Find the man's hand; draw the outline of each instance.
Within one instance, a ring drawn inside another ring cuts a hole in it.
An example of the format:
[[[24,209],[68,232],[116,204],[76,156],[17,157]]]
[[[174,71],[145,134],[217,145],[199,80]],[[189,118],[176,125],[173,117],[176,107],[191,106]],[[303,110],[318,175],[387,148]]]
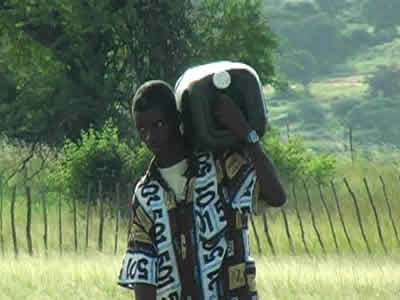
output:
[[[250,127],[248,123],[240,109],[236,103],[234,103],[230,96],[222,93],[217,93],[217,99],[215,115],[218,121],[224,126],[235,136],[241,141],[245,141],[249,132],[250,132]]]
[[[267,203],[272,206],[282,206],[286,201],[286,195],[275,170],[274,166],[265,153],[259,143],[254,144],[246,144],[245,149],[249,155],[249,156],[256,171],[257,177],[261,190],[261,194]],[[220,93],[217,100],[216,107],[216,114],[217,120],[233,134],[242,141],[247,141],[247,136],[251,129],[247,121],[239,108],[228,95]]]

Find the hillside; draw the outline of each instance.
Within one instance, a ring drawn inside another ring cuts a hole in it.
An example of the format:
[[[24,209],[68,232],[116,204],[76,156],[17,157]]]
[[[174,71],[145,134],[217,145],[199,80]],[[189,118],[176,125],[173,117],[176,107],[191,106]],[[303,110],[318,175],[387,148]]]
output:
[[[393,65],[400,60],[400,37],[393,41],[366,48],[349,58],[333,72],[312,80],[306,90],[302,84],[295,82],[291,82],[292,94],[284,96],[275,92],[272,88],[266,87],[271,124],[280,128],[283,136],[292,135],[300,136],[305,138],[309,146],[318,151],[340,152],[347,151],[349,147],[349,126],[352,126],[353,145],[356,151],[378,152],[376,151],[393,152],[400,144],[400,136],[395,128],[400,110],[400,95],[394,99],[379,99],[369,96],[367,80],[380,65]]]

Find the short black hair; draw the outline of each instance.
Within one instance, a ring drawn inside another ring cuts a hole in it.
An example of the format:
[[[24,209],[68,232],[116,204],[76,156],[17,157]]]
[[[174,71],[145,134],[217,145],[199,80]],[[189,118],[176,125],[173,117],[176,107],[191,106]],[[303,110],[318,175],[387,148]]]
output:
[[[132,108],[132,113],[138,112],[142,112],[153,108],[157,106],[161,108],[163,112],[170,116],[177,116],[177,109],[174,92],[171,86],[167,82],[160,80],[150,80],[141,85],[136,92],[133,99]]]

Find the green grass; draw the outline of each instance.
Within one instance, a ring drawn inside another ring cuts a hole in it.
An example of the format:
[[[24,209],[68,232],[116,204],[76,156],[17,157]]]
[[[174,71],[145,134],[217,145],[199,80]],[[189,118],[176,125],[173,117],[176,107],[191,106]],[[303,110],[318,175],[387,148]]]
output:
[[[96,253],[88,256],[76,256],[70,254],[66,256],[47,259],[43,257],[35,258],[26,257],[21,257],[17,260],[12,259],[0,260],[0,272],[2,280],[0,282],[0,298],[3,300],[18,300],[22,299],[43,300],[69,299],[74,300],[97,299],[97,300],[108,299],[129,299],[131,293],[120,288],[116,285],[121,257],[103,255]]]
[[[400,257],[370,259],[366,258],[344,257],[309,258],[301,256],[293,257],[284,256],[270,257],[256,257],[257,269],[257,286],[262,299],[280,300],[307,299],[360,299],[397,299],[400,292]],[[68,255],[61,258],[54,258],[46,259],[42,257],[36,258],[22,257],[18,260],[10,259],[0,259],[0,295],[2,300],[18,300],[22,299],[39,300],[78,300],[95,299],[99,300],[114,299],[133,299],[133,293],[117,286],[116,281],[120,265],[120,257],[93,253],[87,256]]]
[[[397,299],[400,292],[400,248],[394,236],[383,195],[382,188],[378,175],[382,175],[388,188],[388,196],[391,202],[395,221],[400,220],[400,203],[397,199],[400,194],[400,169],[392,164],[375,163],[358,158],[352,166],[349,158],[340,157],[335,183],[346,223],[355,252],[351,251],[338,218],[337,210],[329,187],[324,187],[325,197],[334,224],[341,255],[336,255],[336,250],[325,211],[322,205],[315,184],[308,181],[316,223],[325,247],[326,255],[322,250],[313,227],[303,187],[298,184],[296,188],[299,207],[305,231],[305,236],[311,255],[307,255],[302,242],[300,229],[294,208],[293,196],[289,191],[289,201],[285,208],[289,222],[289,227],[293,240],[295,255],[291,253],[280,209],[270,209],[268,213],[268,223],[276,255],[273,255],[264,232],[262,219],[256,216],[255,221],[262,250],[259,254],[254,234],[250,226],[250,245],[257,262],[257,284],[262,299]],[[43,218],[38,193],[34,194],[32,229],[34,257],[28,257],[25,234],[26,218],[26,200],[22,190],[18,195],[16,209],[16,218],[19,252],[18,258],[14,258],[10,229],[10,190],[5,190],[3,202],[3,234],[5,250],[4,257],[0,251],[0,300],[17,300],[27,298],[34,300],[53,299],[99,299],[133,299],[132,292],[120,288],[116,283],[122,256],[125,250],[127,221],[121,221],[118,252],[114,256],[114,232],[115,220],[108,213],[105,220],[103,252],[97,251],[99,220],[94,210],[90,225],[89,249],[85,250],[85,206],[79,208],[78,228],[79,252],[75,253],[73,242],[72,211],[69,205],[63,201],[63,252],[60,256],[58,240],[58,211],[57,202],[50,202],[48,209],[49,215],[49,253],[45,255],[42,237],[43,233]],[[358,201],[364,226],[372,253],[368,253],[361,235],[353,203],[343,183],[344,176],[349,181]],[[362,180],[367,177],[379,214],[384,239],[389,255],[385,255],[377,232],[375,220]],[[396,225],[400,232],[400,224]]]
[[[400,292],[400,279],[396,274],[400,271],[398,262],[398,258],[390,259],[386,258],[373,260],[347,257],[329,257],[325,259],[312,259],[301,257],[284,257],[270,258],[265,257],[258,258],[257,261],[259,267],[257,280],[260,293],[263,299],[321,299],[389,299],[397,299]]]
[[[352,66],[355,72],[372,72],[376,70],[379,65],[385,65],[398,64],[400,57],[400,37],[390,42],[376,46],[369,49],[357,57],[349,60],[347,64]]]
[[[351,120],[355,128],[353,132],[356,146],[364,151],[370,149],[372,144],[389,144],[400,145],[400,141],[396,131],[390,128],[395,124],[397,115],[389,114],[383,101],[373,105],[375,99],[368,95],[367,77],[371,75],[381,65],[396,65],[400,60],[400,37],[390,42],[361,50],[353,57],[348,58],[342,65],[337,65],[336,69],[340,73],[332,74],[327,74],[322,77],[316,78],[309,85],[309,93],[305,93],[305,89],[300,83],[291,83],[292,87],[297,94],[287,99],[275,98],[275,90],[271,87],[265,87],[266,98],[271,100],[269,104],[269,119],[271,124],[285,133],[288,123],[291,130],[291,135],[304,137],[308,145],[318,151],[338,152],[343,151],[344,145],[348,145],[348,139],[344,134]],[[351,113],[357,107],[360,112]]]
[[[363,238],[358,220],[355,206],[352,198],[344,183],[343,177],[347,179],[355,195],[360,212],[362,224],[373,256],[381,256],[385,254],[378,232],[376,220],[363,179],[366,178],[377,213],[383,239],[389,255],[400,255],[400,244],[395,237],[394,230],[390,219],[381,181],[378,176],[381,175],[385,183],[387,195],[398,234],[400,235],[400,204],[399,200],[400,190],[400,170],[389,164],[370,163],[365,160],[359,159],[352,164],[348,158],[341,157],[334,182],[339,200],[341,210],[355,253],[361,256],[369,255]],[[319,190],[317,184],[310,181],[306,181],[310,196],[311,205],[315,218],[315,222],[327,254],[336,254],[336,248],[330,226],[327,213],[320,198]],[[297,203],[302,219],[306,242],[312,256],[320,256],[323,251],[312,223],[312,219],[304,187],[300,181],[296,186]],[[290,255],[289,241],[284,224],[284,220],[280,209],[270,208],[267,220],[274,248],[278,255]],[[352,255],[344,230],[340,221],[339,214],[333,192],[329,184],[322,186],[323,195],[329,211],[338,243],[340,255]],[[306,251],[301,238],[301,230],[295,209],[295,204],[292,189],[288,186],[288,202],[285,209],[287,215],[290,233],[293,241],[295,254],[304,255]],[[264,225],[261,216],[256,216],[255,221],[258,235],[263,253],[273,254],[264,232]],[[252,227],[250,227],[252,237],[250,241],[253,250],[257,253],[258,249]]]
[[[339,78],[341,77],[322,81],[316,81],[311,83],[310,92],[312,96],[314,96],[317,102],[322,103],[340,100],[340,99],[348,97],[358,97],[362,96],[367,92],[368,88],[367,84],[365,82],[365,78],[362,74],[357,76],[350,76]]]
[[[91,208],[88,231],[88,248],[86,248],[86,206],[78,206],[77,225],[77,230],[78,252],[83,253],[89,251],[97,250],[99,245],[99,230],[100,226],[99,209]],[[33,250],[34,255],[44,255],[45,251],[45,247],[43,238],[44,230],[44,222],[42,205],[38,198],[33,198],[34,203],[32,209],[32,223],[31,227]],[[58,203],[49,202],[48,207],[48,252],[50,256],[58,256],[60,252],[59,219],[58,208]],[[27,254],[27,248],[26,227],[27,219],[26,198],[21,195],[17,198],[15,212],[15,219],[18,249],[20,254]],[[73,220],[73,212],[70,204],[66,203],[64,198],[62,205],[62,215],[61,219],[62,235],[62,253],[70,253],[75,251]],[[104,221],[103,233],[103,252],[106,254],[113,254],[115,245],[115,225],[116,221],[110,211],[106,210]],[[8,256],[14,253],[14,249],[12,239],[10,209],[10,201],[4,201],[3,206],[3,218],[2,223],[3,227],[4,251]],[[118,250],[125,250],[127,237],[127,218],[119,219]],[[6,191],[5,198],[9,196],[9,191]]]

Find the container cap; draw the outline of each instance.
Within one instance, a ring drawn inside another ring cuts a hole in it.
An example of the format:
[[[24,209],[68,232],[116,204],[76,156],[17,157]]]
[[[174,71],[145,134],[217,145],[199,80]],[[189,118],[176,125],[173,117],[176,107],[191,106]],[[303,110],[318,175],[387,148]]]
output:
[[[221,71],[213,74],[212,79],[214,86],[219,89],[225,89],[229,87],[231,83],[231,78],[230,74],[226,71]]]

